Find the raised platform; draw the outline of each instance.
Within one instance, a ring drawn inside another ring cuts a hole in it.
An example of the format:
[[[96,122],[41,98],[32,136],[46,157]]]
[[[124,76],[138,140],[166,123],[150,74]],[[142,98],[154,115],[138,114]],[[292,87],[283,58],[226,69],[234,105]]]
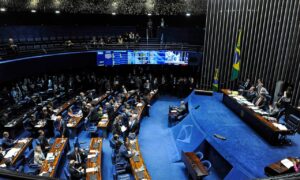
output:
[[[204,159],[208,159],[212,162],[214,169],[226,169],[216,173],[218,173],[220,179],[249,179],[265,177],[264,171],[264,167],[283,158],[290,156],[300,156],[300,135],[296,135],[290,138],[293,142],[291,146],[272,146],[267,142],[233,112],[222,103],[222,94],[216,93],[212,96],[201,96],[197,95],[193,92],[187,99],[189,103],[189,109],[190,113],[182,122],[171,128],[178,152],[176,156],[177,160],[179,160],[181,150],[186,151],[202,151],[204,154]],[[226,140],[216,139],[213,134],[219,134],[227,138]],[[200,105],[200,108],[196,109],[194,108]]]

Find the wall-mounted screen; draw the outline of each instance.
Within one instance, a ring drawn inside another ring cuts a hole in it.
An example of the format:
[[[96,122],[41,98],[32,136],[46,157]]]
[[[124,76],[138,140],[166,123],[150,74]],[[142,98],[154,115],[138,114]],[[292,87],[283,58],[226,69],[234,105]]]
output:
[[[186,51],[179,51],[161,50],[157,51],[151,50],[105,50],[101,51],[97,51],[97,65],[100,66],[107,66],[135,64],[160,64],[181,65],[188,65],[189,61],[189,54],[192,52]],[[193,51],[192,54],[194,53]]]

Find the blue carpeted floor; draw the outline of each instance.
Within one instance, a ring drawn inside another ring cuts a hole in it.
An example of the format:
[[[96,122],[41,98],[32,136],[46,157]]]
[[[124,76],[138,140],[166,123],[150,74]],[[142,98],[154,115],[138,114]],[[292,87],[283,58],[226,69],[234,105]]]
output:
[[[300,156],[300,136],[296,135],[291,137],[293,143],[292,146],[272,146],[266,141],[222,103],[222,94],[214,94],[214,96],[197,96],[192,94],[189,99],[190,104],[194,107],[200,105],[199,109],[191,111],[191,114],[194,119],[200,126],[201,130],[207,134],[206,140],[217,149],[228,162],[234,167],[239,167],[255,177],[264,177],[264,167],[269,164],[277,161],[288,156]],[[224,141],[212,137],[215,133],[225,136],[228,140]]]
[[[186,173],[184,165],[182,162],[173,162],[173,156],[177,151],[175,142],[171,132],[167,125],[168,111],[169,105],[174,105],[178,104],[179,100],[175,98],[169,97],[161,97],[154,103],[150,109],[150,117],[146,117],[142,119],[141,127],[139,137],[139,141],[142,154],[146,165],[153,180],[158,180],[162,179],[166,180],[170,179],[177,180],[181,180],[188,179]]]

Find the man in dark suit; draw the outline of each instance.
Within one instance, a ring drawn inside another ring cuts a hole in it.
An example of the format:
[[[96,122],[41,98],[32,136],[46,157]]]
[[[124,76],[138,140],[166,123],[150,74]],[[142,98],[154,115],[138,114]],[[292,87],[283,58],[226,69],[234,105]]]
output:
[[[3,160],[5,155],[5,151],[3,149],[1,145],[0,148],[0,162],[2,162],[2,160]]]
[[[250,80],[250,78],[246,78],[248,79],[240,85],[239,88],[239,89],[246,90],[250,89],[251,85]]]
[[[75,145],[74,150],[69,156],[69,157],[71,160],[75,160],[75,167],[77,168],[82,167],[80,168],[85,168],[85,163],[87,156],[83,149],[80,149],[77,145],[76,147]]]
[[[40,130],[38,131],[39,133],[38,141],[40,145],[43,152],[44,153],[48,151],[49,151],[50,147],[50,146],[46,137],[45,138],[45,134],[43,130]]]
[[[13,140],[9,138],[9,133],[7,132],[3,132],[2,145],[3,148],[5,149],[13,147],[15,143],[14,142]]]
[[[131,117],[129,120],[127,128],[128,129],[128,133],[133,133],[137,134],[138,132],[139,126],[138,119],[137,121],[136,117]]]
[[[67,129],[66,130],[66,126],[64,122],[63,121],[61,116],[57,116],[55,121],[54,124],[54,133],[56,138],[58,137],[62,137],[62,135],[64,135]]]
[[[71,176],[71,179],[79,179],[83,178],[85,174],[85,170],[82,168],[81,167],[77,168],[76,168],[75,164],[75,160],[70,160],[69,164],[69,168],[68,169]]]

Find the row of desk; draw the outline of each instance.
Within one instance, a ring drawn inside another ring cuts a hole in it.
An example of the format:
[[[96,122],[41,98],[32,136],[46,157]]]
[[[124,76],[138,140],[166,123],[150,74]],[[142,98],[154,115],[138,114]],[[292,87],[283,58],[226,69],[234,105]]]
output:
[[[231,96],[231,91],[227,89],[222,89],[223,95],[223,103],[239,116],[240,118],[248,124],[255,130],[266,140],[271,144],[273,145],[277,145],[280,143],[279,138],[281,135],[285,135],[290,134],[290,130],[281,130],[270,121],[265,118],[257,113],[256,113],[250,108],[246,105],[241,104],[235,99]]]
[[[133,176],[134,176],[135,180],[141,180],[139,179],[147,180],[151,180],[151,177],[149,172],[146,167],[145,163],[143,159],[142,154],[139,147],[138,139],[137,137],[133,140],[126,140],[129,142],[128,149],[132,152],[136,152],[129,160]],[[146,107],[146,103],[144,103],[137,107],[138,113],[138,118],[136,118],[140,121],[144,112]],[[153,99],[157,97],[158,93],[159,92],[155,91],[151,93],[150,92],[149,100],[150,104]]]

